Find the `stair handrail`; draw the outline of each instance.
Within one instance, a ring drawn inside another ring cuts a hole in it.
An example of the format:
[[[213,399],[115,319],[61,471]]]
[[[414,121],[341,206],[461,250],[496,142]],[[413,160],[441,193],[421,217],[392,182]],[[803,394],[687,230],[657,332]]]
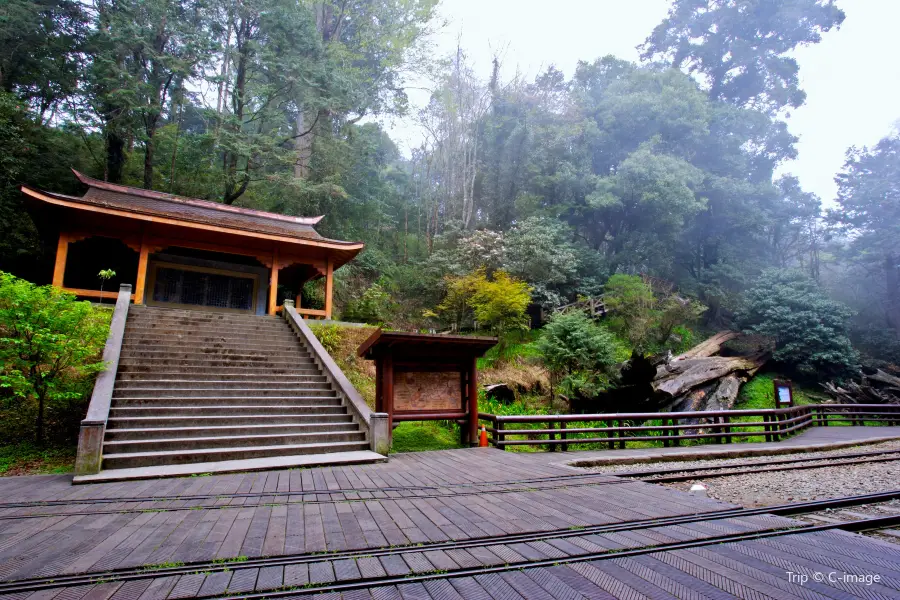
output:
[[[349,407],[360,420],[360,424],[366,428],[370,435],[370,445],[372,450],[380,454],[387,455],[389,451],[390,443],[387,414],[372,411],[362,397],[317,338],[296,309],[293,301],[286,299],[283,305],[283,315],[287,321],[302,338],[313,352],[317,362],[342,396],[347,400]]]
[[[120,359],[126,321],[131,300],[132,285],[124,282],[120,287],[112,317],[109,331],[102,357],[105,369],[97,375],[86,416],[81,422],[76,459],[75,470],[76,475],[95,474],[101,472],[102,446]]]

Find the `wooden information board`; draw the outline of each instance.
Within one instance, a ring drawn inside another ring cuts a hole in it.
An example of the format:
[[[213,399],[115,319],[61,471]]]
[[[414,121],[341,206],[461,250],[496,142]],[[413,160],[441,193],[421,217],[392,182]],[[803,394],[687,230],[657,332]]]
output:
[[[395,373],[394,382],[394,410],[398,412],[417,411],[461,411],[463,407],[463,399],[461,395],[461,374],[457,372],[424,372],[407,371]]]
[[[359,356],[374,360],[376,365],[376,411],[387,413],[389,422],[421,420],[452,420],[469,425],[461,428],[461,435],[468,441],[476,440],[478,415],[477,400],[477,359],[497,343],[495,338],[390,332],[378,330],[358,350]]]

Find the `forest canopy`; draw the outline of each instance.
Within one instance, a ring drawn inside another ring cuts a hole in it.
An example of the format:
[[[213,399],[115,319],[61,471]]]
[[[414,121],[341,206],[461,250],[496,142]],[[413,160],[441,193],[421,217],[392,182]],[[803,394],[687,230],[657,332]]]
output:
[[[434,56],[429,45],[438,0],[92,0],[9,0],[0,11],[0,269],[45,284],[55,245],[41,239],[21,205],[20,183],[70,194],[78,191],[69,167],[99,179],[291,215],[327,215],[319,228],[326,236],[366,242],[364,254],[337,273],[336,304],[348,316],[410,328],[465,326],[479,309],[498,331],[523,326],[466,303],[461,314],[445,308],[453,283],[476,275],[495,287],[517,285],[546,310],[599,294],[612,275],[640,275],[668,282],[693,303],[706,326],[731,326],[750,300],[759,301],[760,282],[791,280],[802,290],[822,290],[856,347],[873,358],[900,358],[900,135],[892,132],[873,148],[852,148],[838,177],[839,197],[820,199],[777,168],[797,156],[797,138],[789,131],[789,112],[806,101],[793,51],[836,33],[846,15],[833,0],[674,0],[668,15],[645,39],[639,63],[608,56],[586,57],[569,76],[551,65],[533,78],[502,78],[501,58],[494,59],[492,76],[483,81],[462,47],[449,57]],[[414,121],[424,134],[421,146],[401,150],[378,123],[388,115]],[[406,90],[412,74],[431,76],[430,102],[420,109],[411,106]],[[306,300],[315,305],[317,291],[309,288]]]

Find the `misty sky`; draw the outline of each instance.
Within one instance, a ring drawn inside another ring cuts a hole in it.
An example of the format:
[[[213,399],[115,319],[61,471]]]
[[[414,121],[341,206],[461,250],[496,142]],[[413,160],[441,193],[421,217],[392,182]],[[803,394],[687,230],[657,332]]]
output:
[[[788,118],[790,130],[799,137],[799,159],[783,166],[782,171],[796,173],[805,189],[816,193],[828,204],[835,196],[834,174],[841,168],[847,148],[852,145],[871,145],[890,132],[900,117],[900,64],[897,60],[896,24],[900,21],[900,3],[896,0],[839,0],[838,4],[848,15],[841,29],[827,33],[820,44],[797,50],[802,87],[808,95],[806,104]],[[460,34],[463,47],[486,79],[494,51],[501,50],[505,75],[512,76],[518,68],[529,80],[552,63],[570,77],[578,60],[590,60],[609,54],[629,60],[638,60],[637,46],[664,17],[670,3],[666,0],[442,0],[441,14],[448,24],[435,36],[436,49],[441,55],[453,52]],[[410,120],[385,124],[404,152],[422,138]],[[412,102],[420,105],[427,101],[427,92],[410,91]]]

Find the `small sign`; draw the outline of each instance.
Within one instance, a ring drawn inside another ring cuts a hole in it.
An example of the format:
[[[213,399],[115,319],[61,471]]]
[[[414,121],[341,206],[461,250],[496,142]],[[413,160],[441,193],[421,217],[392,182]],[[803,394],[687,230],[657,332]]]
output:
[[[785,408],[794,406],[791,381],[774,380],[774,388],[775,392],[776,408]]]

